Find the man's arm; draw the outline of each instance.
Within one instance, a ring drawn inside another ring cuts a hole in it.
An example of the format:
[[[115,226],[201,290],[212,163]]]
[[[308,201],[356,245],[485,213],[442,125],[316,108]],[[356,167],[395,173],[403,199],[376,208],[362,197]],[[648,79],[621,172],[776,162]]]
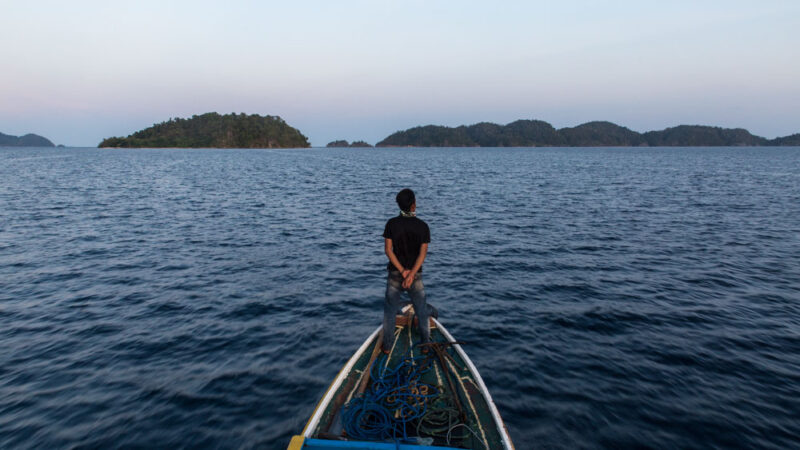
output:
[[[428,247],[428,243],[423,243],[420,247],[419,255],[415,262],[414,266],[408,271],[408,274],[404,274],[404,280],[402,286],[406,289],[410,287],[414,280],[415,276],[421,267],[423,263],[426,256]]]
[[[393,252],[393,248],[392,239],[385,238],[385,253],[389,259],[390,263],[401,273],[404,278],[409,271],[402,266],[397,257]]]

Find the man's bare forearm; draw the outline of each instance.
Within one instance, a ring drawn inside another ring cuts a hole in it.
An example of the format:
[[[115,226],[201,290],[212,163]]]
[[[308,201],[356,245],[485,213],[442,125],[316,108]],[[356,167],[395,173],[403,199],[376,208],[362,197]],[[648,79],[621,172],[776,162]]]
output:
[[[389,252],[388,256],[391,263],[397,270],[401,272],[405,271],[405,269],[394,254]]]
[[[420,252],[418,256],[412,269],[407,272],[409,273],[404,273],[404,279],[402,283],[402,287],[408,289],[414,281],[415,277],[417,273],[420,269],[423,263],[427,253],[428,244],[422,244],[420,248]]]
[[[422,265],[426,257],[428,246],[426,243],[421,245],[419,255],[415,262],[414,266],[410,270],[412,276],[418,272]]]
[[[406,270],[399,261],[396,255],[394,254],[391,239],[385,239],[385,253],[389,259],[390,263],[401,273]]]

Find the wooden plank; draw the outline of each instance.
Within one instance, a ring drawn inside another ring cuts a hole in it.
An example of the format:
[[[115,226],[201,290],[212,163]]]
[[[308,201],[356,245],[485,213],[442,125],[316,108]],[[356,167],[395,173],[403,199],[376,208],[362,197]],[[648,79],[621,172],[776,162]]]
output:
[[[347,384],[339,392],[332,402],[327,408],[328,414],[328,421],[322,429],[321,433],[327,433],[330,429],[334,417],[339,410],[344,404],[349,395],[356,386],[356,379],[348,374],[349,380]],[[363,393],[366,386],[364,381],[369,379],[369,370],[377,355],[380,351],[383,332],[381,329],[375,339],[375,344],[368,364],[362,373],[358,393]]]
[[[361,380],[361,382],[355,395],[361,394],[365,391],[369,383],[371,368],[373,364],[379,353],[381,353],[382,343],[383,329],[378,335],[374,348],[369,361],[367,365],[364,370],[364,375]]]
[[[362,354],[365,352],[373,338],[379,334],[382,328],[378,327],[348,361],[331,384],[325,394],[320,400],[305,427],[303,431],[303,436],[307,438],[312,436],[315,432],[324,413],[328,408],[330,402],[334,394],[341,386],[344,380],[350,373],[353,367]]]
[[[407,315],[400,316],[399,314],[396,318],[396,326],[403,327],[407,327],[410,321],[410,317]],[[429,328],[432,330],[437,328],[435,323],[432,318],[429,318]],[[418,327],[419,322],[418,317],[414,316],[414,320],[413,324]]]

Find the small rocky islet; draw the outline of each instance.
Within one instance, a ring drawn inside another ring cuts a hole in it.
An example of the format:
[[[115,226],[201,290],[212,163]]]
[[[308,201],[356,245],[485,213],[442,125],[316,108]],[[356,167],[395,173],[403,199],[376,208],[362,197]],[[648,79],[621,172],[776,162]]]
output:
[[[366,148],[373,147],[372,145],[364,141],[360,140],[350,143],[346,140],[336,140],[331,142],[326,145],[327,148]]]

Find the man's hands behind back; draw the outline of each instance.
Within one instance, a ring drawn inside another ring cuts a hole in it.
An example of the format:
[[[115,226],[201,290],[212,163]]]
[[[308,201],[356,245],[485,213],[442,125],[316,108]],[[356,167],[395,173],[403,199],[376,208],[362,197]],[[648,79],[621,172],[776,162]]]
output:
[[[402,283],[402,287],[405,289],[409,289],[414,280],[416,273],[416,272],[406,269],[402,271],[402,274],[404,279]]]

